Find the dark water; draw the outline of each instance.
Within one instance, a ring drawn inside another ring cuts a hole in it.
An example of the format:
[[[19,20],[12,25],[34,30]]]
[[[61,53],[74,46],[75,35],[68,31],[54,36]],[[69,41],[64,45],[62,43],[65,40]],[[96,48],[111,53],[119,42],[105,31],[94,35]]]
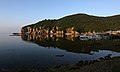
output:
[[[79,61],[84,60],[82,61],[89,60],[95,60],[105,56],[109,54],[112,54],[112,57],[119,56],[120,56],[120,40],[108,40],[90,41],[82,41],[78,38],[72,38],[74,39],[66,38],[57,38],[59,39],[53,38],[42,38],[44,39],[39,38],[33,39],[35,38],[28,39],[28,37],[26,36],[21,36],[23,37],[17,36],[8,36],[11,34],[0,34],[0,69],[18,69],[16,68],[24,69],[39,68],[43,68],[50,67],[63,64],[73,64],[78,62]]]

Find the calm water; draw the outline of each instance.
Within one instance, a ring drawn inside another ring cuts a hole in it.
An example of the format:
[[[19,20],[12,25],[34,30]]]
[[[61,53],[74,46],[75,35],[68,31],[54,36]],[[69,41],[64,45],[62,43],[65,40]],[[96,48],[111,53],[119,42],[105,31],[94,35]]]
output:
[[[28,39],[28,37],[24,36],[23,37],[17,36],[8,36],[11,34],[0,34],[0,69],[14,69],[21,68],[25,69],[36,68],[44,68],[58,65],[63,64],[73,64],[79,62],[77,61],[86,60],[95,60],[101,57],[103,57],[109,54],[112,54],[112,57],[119,56],[120,56],[120,41],[118,40],[111,40],[93,41],[80,41],[80,39],[79,38],[71,39],[64,38],[60,38],[56,40],[56,39],[47,38],[43,39]]]

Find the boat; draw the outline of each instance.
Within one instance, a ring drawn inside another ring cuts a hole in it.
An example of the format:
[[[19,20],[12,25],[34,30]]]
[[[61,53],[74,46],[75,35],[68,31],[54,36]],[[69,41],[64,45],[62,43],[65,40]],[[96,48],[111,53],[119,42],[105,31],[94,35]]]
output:
[[[9,36],[21,36],[21,33],[11,33],[13,34]]]
[[[102,35],[100,34],[89,34],[91,35],[84,34],[80,34],[79,38],[81,39],[79,40],[101,40],[102,39]]]

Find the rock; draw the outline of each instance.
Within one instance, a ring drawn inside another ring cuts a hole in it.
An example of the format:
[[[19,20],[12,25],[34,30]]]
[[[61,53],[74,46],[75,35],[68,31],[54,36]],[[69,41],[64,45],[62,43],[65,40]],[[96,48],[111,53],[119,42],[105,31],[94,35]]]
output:
[[[63,57],[65,55],[56,55],[56,57]]]

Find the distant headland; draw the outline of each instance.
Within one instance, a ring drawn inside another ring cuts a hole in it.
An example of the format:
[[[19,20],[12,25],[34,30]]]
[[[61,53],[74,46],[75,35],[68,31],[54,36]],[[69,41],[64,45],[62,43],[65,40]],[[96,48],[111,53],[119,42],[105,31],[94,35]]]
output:
[[[45,34],[60,35],[74,35],[78,36],[80,33],[91,32],[103,32],[114,31],[114,33],[119,33],[120,27],[120,15],[117,15],[105,17],[101,17],[95,16],[84,14],[73,14],[75,15],[70,15],[59,19],[49,20],[51,19],[46,19],[42,21],[36,22],[38,23],[28,25],[21,28],[21,33],[24,34],[30,34],[34,35],[36,34],[40,34],[44,35]]]

